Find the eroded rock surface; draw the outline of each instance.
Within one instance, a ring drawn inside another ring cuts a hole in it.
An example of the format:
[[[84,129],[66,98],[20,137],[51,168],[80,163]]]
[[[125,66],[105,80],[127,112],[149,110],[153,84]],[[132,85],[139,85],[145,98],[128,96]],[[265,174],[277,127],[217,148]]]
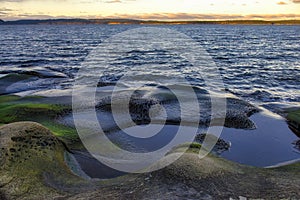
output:
[[[181,123],[191,125],[197,126],[198,124],[203,126],[216,125],[232,128],[251,129],[256,129],[255,124],[248,118],[253,114],[259,112],[259,109],[249,103],[239,99],[231,97],[224,98],[218,97],[214,97],[216,109],[214,109],[215,113],[212,113],[212,98],[207,94],[197,93],[198,102],[194,102],[185,91],[179,91],[184,94],[181,94],[182,102],[179,102],[175,95],[169,91],[157,91],[152,93],[143,91],[132,95],[131,97],[128,97],[126,92],[115,93],[113,100],[111,96],[105,96],[104,98],[100,99],[96,107],[99,111],[111,113],[112,101],[114,108],[114,113],[125,114],[128,109],[132,119],[136,124],[146,124],[150,122],[159,123],[175,124],[177,125]],[[188,105],[185,110],[181,109],[183,104]],[[194,106],[199,106],[200,110],[195,109]],[[123,124],[128,123],[125,117]]]
[[[144,174],[131,174],[108,180],[84,180],[71,172],[65,162],[64,155],[67,150],[66,146],[47,129],[37,123],[27,122],[22,122],[1,126],[0,131],[1,166],[0,171],[0,199],[28,199],[32,200],[49,199],[127,199],[226,199],[239,197],[271,199],[277,198],[294,199],[299,199],[300,184],[299,163],[275,169],[262,169],[240,165],[212,155],[200,159],[196,153],[186,153],[179,159],[172,164],[160,170]]]
[[[77,183],[79,179],[74,175],[73,175],[64,161],[64,153],[68,150],[63,142],[58,139],[46,128],[34,122],[18,122],[0,127],[0,187],[1,195],[8,199],[22,198],[25,199],[53,199],[54,197],[63,196],[64,192],[55,190],[54,190],[46,185],[60,185],[62,189],[69,180]],[[48,180],[47,177],[55,177],[51,180]]]
[[[204,141],[206,137],[208,137],[207,140],[210,140],[211,137],[212,139],[217,141],[213,148],[213,151],[217,153],[218,154],[220,154],[225,151],[229,150],[229,149],[231,145],[231,143],[230,142],[226,142],[226,141],[220,138],[215,138],[217,137],[211,134],[200,134],[196,135],[195,141],[201,143],[201,145]]]

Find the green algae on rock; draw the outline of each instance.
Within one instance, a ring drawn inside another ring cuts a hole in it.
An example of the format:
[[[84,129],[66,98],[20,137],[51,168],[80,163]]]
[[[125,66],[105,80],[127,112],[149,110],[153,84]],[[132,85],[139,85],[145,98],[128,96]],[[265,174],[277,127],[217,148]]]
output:
[[[41,120],[46,118],[50,119],[54,119],[60,115],[70,110],[69,106],[55,104],[45,103],[41,102],[42,97],[20,97],[13,95],[0,96],[0,123],[8,123],[27,120]]]
[[[5,124],[22,121],[32,121],[40,123],[48,128],[57,136],[58,136],[68,142],[78,141],[78,137],[75,129],[64,125],[59,123],[57,120],[59,117],[71,111],[70,105],[62,105],[44,102],[45,98],[37,96],[20,97],[13,95],[5,95],[0,97],[0,125]]]
[[[62,196],[64,192],[55,190],[47,185],[55,185],[61,188],[68,188],[70,184],[75,185],[82,181],[80,178],[74,175],[66,164],[64,159],[65,154],[68,150],[65,144],[50,132],[50,130],[37,123],[31,122],[18,122],[0,127],[0,189],[5,196],[9,199],[21,198],[24,199],[52,199],[56,196]]]
[[[50,118],[54,118],[56,117],[63,112],[63,107],[56,105],[47,104],[27,103],[21,103],[19,104],[1,104],[0,107],[0,116],[1,122],[6,123],[14,122],[24,120],[24,119],[29,120],[33,119]]]
[[[283,198],[297,199],[300,195],[300,184],[299,163],[275,169],[263,169],[236,164],[211,154],[200,160],[197,153],[201,145],[197,143],[187,144],[190,150],[172,164],[163,169],[145,174],[130,174],[110,180],[86,180],[74,175],[66,164],[64,154],[68,151],[65,145],[47,129],[37,123],[27,122],[19,122],[0,127],[1,164],[0,171],[0,194],[3,198],[12,199],[104,199],[156,199],[160,198],[171,199],[227,199],[242,196],[249,198],[262,198],[266,199]],[[177,150],[171,153],[177,153]]]
[[[291,126],[295,131],[295,132],[299,133],[297,134],[300,138],[300,110],[295,110],[297,111],[292,111],[288,113],[287,118],[288,121]]]
[[[199,143],[197,142],[194,142],[190,143],[184,143],[176,146],[171,149],[172,150],[165,155],[169,155],[173,153],[184,152],[182,151],[194,153],[199,153],[199,152],[202,147],[203,146]]]

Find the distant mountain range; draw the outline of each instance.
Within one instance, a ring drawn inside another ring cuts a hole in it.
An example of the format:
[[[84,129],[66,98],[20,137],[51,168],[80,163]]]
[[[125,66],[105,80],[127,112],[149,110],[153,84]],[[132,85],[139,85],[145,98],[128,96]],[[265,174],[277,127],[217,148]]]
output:
[[[60,19],[26,20],[4,21],[0,19],[0,25],[38,25],[42,24],[63,25],[71,24],[76,25],[76,24],[80,25],[87,24],[150,24],[148,25],[155,24],[227,24],[236,25],[240,24],[251,25],[300,25],[300,20],[278,20],[274,21],[256,20],[233,20],[211,21],[167,21],[145,20],[122,19]]]

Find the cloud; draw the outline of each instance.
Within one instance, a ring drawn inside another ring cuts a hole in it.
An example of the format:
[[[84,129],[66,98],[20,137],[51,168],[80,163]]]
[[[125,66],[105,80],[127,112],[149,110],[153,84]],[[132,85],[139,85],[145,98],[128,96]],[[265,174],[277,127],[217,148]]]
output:
[[[0,8],[0,11],[3,12],[11,12],[15,10],[7,8],[3,7],[5,8]]]
[[[15,10],[7,8],[3,7],[5,8],[0,8],[0,15],[1,17],[4,16],[10,15],[14,10],[15,12]]]
[[[277,1],[277,5],[287,5],[287,3],[282,1],[278,2]]]
[[[80,3],[85,4],[92,4],[96,2],[109,3],[107,4],[114,3],[125,3],[133,1],[136,1],[134,0],[81,0]]]
[[[300,3],[300,0],[292,0],[293,3]]]
[[[298,19],[300,18],[300,14],[269,14],[267,15],[248,15],[244,16],[247,18],[254,19],[263,19],[268,20],[285,19]]]
[[[107,0],[109,1],[104,1],[104,3],[122,3],[122,1],[120,0]]]
[[[144,14],[117,14],[109,16],[106,17],[111,18],[123,18],[132,19],[153,20],[240,20],[247,20],[251,19],[266,20],[287,19],[298,19],[300,18],[300,14],[277,14],[259,15],[255,14],[251,15],[226,14],[201,14],[179,13],[146,13]]]
[[[0,2],[20,2],[25,1],[27,0],[0,0]]]
[[[49,15],[45,15],[41,14],[40,15],[36,14],[24,13],[26,14],[21,14],[17,15],[17,17],[22,18],[38,19],[46,19],[53,18],[53,17]]]
[[[29,1],[31,0],[0,0],[0,2],[22,2]],[[53,0],[51,1],[58,2],[64,2],[69,0]]]
[[[272,20],[295,19],[300,19],[300,14],[266,14],[268,15],[258,14],[245,15],[239,14],[201,14],[193,13],[195,14],[185,13],[152,13],[130,14],[115,14],[107,16],[97,15],[88,15],[88,13],[83,13],[80,18],[95,19],[107,18],[124,19],[150,20],[182,21],[213,20]],[[67,18],[75,18],[71,16],[56,16],[46,15],[42,13],[37,14],[35,13],[31,13],[13,14],[14,10],[9,9],[5,8],[0,8],[0,17],[7,20],[24,19],[44,19]]]
[[[225,19],[223,18],[230,19],[234,19],[243,17],[240,15],[229,15],[209,14],[198,14],[180,13],[148,13],[144,14],[123,14],[111,16],[109,16],[109,18],[113,18],[116,16],[118,16],[118,18],[128,18],[135,19],[154,20],[179,20],[177,19],[184,20],[188,20],[207,19]]]

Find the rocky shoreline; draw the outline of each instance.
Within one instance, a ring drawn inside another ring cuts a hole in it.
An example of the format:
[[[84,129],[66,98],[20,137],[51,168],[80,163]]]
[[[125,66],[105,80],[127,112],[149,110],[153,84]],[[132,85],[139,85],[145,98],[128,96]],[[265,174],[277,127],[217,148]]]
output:
[[[240,196],[251,198],[260,198],[267,199],[280,198],[297,199],[300,195],[300,182],[299,163],[273,169],[264,169],[240,165],[223,159],[213,155],[200,159],[193,151],[189,151],[173,164],[161,170],[150,173],[133,175],[135,174],[124,175],[118,178],[107,180],[87,180],[75,175],[66,164],[63,153],[68,151],[64,143],[57,138],[47,129],[37,123],[27,122],[18,122],[0,127],[1,143],[1,149],[0,188],[2,199],[93,199],[97,198],[106,199],[195,199],[227,199],[231,198],[236,199]],[[31,144],[33,145],[19,149],[19,145]]]
[[[139,174],[124,174],[111,179],[100,180],[87,177],[77,163],[70,164],[76,155],[75,150],[81,152],[84,148],[80,142],[74,128],[69,124],[60,122],[70,113],[70,102],[68,97],[55,97],[51,98],[37,97],[1,96],[0,101],[1,116],[0,121],[0,195],[1,199],[107,199],[215,199],[239,199],[239,196],[250,198],[272,199],[276,198],[295,199],[300,198],[300,162],[270,169],[266,169],[241,165],[224,159],[212,154],[200,160],[197,154],[205,135],[200,133],[195,140],[200,143],[191,144],[188,151],[178,160],[166,168],[151,173]],[[225,121],[228,127],[243,128],[253,128],[254,123],[248,118],[254,113],[258,112],[258,108],[244,101],[233,98],[227,98],[229,112]],[[230,148],[230,142],[219,139],[215,151],[219,152]],[[132,104],[132,109],[136,109],[136,113],[144,109],[141,104],[146,101],[135,99]],[[179,148],[170,153],[179,153],[182,148]],[[58,99],[64,104],[55,104]],[[163,102],[166,106],[170,102]],[[150,106],[146,106],[146,113]],[[34,122],[21,122],[23,121],[36,121]],[[104,107],[99,104],[99,109]],[[150,104],[156,103],[152,100]],[[295,146],[299,146],[296,141]]]

